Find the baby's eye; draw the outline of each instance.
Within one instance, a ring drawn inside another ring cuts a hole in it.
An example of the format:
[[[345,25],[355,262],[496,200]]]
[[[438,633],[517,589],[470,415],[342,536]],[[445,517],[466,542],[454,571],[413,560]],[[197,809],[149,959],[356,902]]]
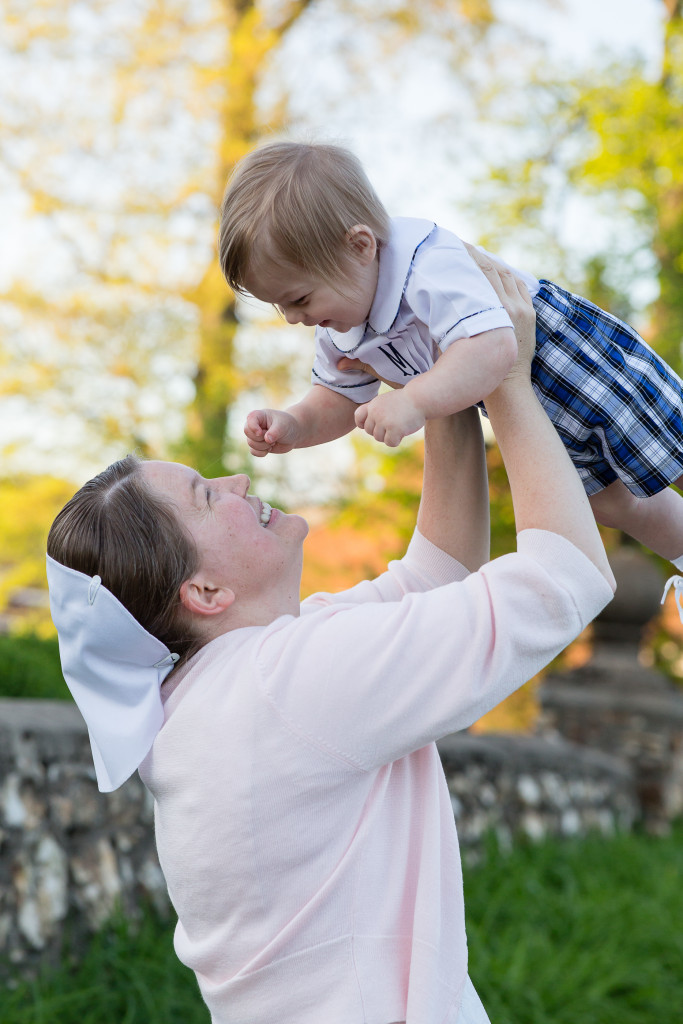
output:
[[[308,300],[309,296],[307,295],[302,296],[292,302],[291,305],[296,306],[300,306],[304,304]]]

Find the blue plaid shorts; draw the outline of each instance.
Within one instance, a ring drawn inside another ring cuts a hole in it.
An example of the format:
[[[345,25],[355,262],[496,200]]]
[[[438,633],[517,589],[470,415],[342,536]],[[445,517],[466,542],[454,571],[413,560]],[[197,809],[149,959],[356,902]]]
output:
[[[619,478],[633,494],[644,498],[660,491],[683,475],[683,382],[632,328],[588,301],[570,293],[548,281],[541,281],[541,289],[533,301],[536,313],[536,352],[532,366],[532,385],[568,451],[590,496]]]

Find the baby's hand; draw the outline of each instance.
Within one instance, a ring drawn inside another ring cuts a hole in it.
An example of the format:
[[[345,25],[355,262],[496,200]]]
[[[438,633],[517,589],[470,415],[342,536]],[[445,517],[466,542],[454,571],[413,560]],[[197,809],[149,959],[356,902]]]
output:
[[[300,434],[300,425],[294,416],[285,411],[268,409],[251,411],[248,415],[244,429],[250,451],[254,456],[263,457],[269,453],[284,454],[296,447]]]
[[[408,388],[378,395],[370,402],[358,407],[355,414],[356,425],[378,440],[390,447],[396,447],[404,437],[415,432],[425,425],[425,417],[421,410],[413,403]]]

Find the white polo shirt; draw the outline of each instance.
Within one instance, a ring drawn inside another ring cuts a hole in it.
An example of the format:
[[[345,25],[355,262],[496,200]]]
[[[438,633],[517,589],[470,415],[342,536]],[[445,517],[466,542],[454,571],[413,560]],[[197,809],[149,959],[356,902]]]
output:
[[[501,327],[511,327],[512,323],[495,292],[458,237],[427,219],[393,218],[389,242],[379,250],[378,286],[367,323],[342,333],[318,326],[315,337],[316,352],[311,382],[323,385],[361,404],[371,400],[378,393],[379,381],[361,372],[339,372],[335,366],[343,354],[358,359],[372,366],[383,379],[401,383],[432,368],[439,350],[443,351],[454,341]],[[533,297],[540,287],[538,280],[526,272],[516,271],[524,280]]]

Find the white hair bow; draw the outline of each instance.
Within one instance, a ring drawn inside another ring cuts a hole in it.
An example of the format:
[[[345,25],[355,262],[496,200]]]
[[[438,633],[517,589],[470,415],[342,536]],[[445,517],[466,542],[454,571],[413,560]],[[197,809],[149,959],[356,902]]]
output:
[[[47,569],[51,614],[58,633],[60,656],[64,677],[88,728],[98,785],[101,792],[109,792],[118,788],[138,767],[147,754],[163,722],[163,708],[160,693],[161,685],[179,657],[144,629],[103,584],[99,576],[89,577],[54,560],[47,555]]]

